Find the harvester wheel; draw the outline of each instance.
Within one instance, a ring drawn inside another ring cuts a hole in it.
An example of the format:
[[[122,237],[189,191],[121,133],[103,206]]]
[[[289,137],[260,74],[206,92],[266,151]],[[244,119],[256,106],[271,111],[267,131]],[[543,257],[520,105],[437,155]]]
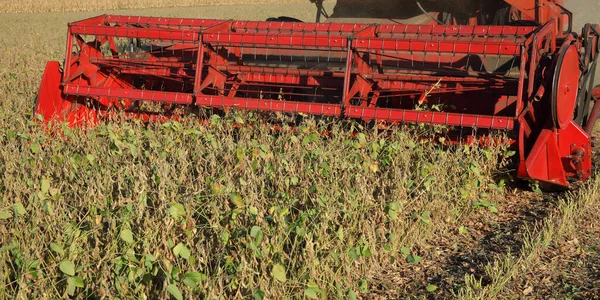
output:
[[[553,90],[551,98],[551,114],[553,123],[556,128],[563,129],[567,127],[574,116],[578,98],[579,83],[582,72],[580,68],[578,48],[573,44],[569,43],[562,46],[559,52],[554,73],[553,82]]]

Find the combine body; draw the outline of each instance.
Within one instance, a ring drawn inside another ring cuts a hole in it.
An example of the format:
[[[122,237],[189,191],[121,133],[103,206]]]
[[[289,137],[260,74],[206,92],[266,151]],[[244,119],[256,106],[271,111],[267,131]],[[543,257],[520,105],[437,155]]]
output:
[[[496,130],[511,131],[519,156],[518,177],[567,187],[570,181],[584,180],[591,175],[592,155],[590,134],[600,109],[600,101],[593,101],[600,93],[592,89],[594,69],[599,50],[598,38],[599,26],[587,25],[582,34],[572,34],[570,13],[555,1],[541,1],[545,5],[534,6],[538,2],[510,0],[508,8],[519,13],[520,23],[505,25],[481,25],[484,18],[475,14],[464,19],[435,20],[441,13],[427,13],[429,24],[411,24],[313,23],[270,21],[243,21],[142,17],[105,15],[69,24],[65,61],[62,70],[58,62],[49,62],[45,71],[35,109],[48,122],[67,122],[72,126],[90,126],[117,113],[150,121],[173,118],[208,108],[213,110],[242,109],[359,119],[368,122],[444,125],[456,130],[458,141]]]

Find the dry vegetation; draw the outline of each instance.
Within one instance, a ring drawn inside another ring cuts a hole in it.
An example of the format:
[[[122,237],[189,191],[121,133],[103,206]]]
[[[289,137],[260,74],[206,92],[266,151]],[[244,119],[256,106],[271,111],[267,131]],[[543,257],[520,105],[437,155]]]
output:
[[[228,123],[260,124],[258,115],[234,113],[213,120],[213,125],[204,128],[194,121],[150,125],[120,120],[85,132],[69,131],[62,137],[48,135],[29,119],[44,63],[48,59],[62,60],[65,23],[90,15],[85,13],[67,14],[1,15],[4,33],[0,40],[0,138],[0,298],[61,298],[72,294],[80,298],[181,298],[206,297],[272,299],[297,298],[454,298],[478,299],[534,297],[581,298],[600,297],[598,268],[600,243],[598,232],[600,177],[596,177],[576,191],[558,195],[544,195],[512,187],[503,166],[511,152],[501,147],[482,149],[462,146],[446,150],[418,138],[431,132],[422,128],[409,128],[386,135],[351,123],[306,120],[297,131],[285,130],[278,135],[260,126],[233,128]],[[230,9],[205,8],[144,13],[222,17],[230,13]],[[288,5],[273,5],[267,13],[258,6],[246,6],[243,11],[260,11],[256,16],[285,14]],[[318,135],[326,128],[332,131],[330,138]],[[295,14],[311,6],[297,4]],[[347,134],[352,130],[360,132],[356,137]]]
[[[281,0],[184,0],[155,0],[151,1],[145,0],[107,0],[85,1],[55,0],[22,0],[18,1],[10,0],[0,0],[0,13],[44,12],[59,12],[82,11],[116,10],[123,9],[157,8],[166,7],[182,7],[216,5],[253,4],[260,4],[281,3]],[[290,3],[302,1],[300,0],[285,0]]]

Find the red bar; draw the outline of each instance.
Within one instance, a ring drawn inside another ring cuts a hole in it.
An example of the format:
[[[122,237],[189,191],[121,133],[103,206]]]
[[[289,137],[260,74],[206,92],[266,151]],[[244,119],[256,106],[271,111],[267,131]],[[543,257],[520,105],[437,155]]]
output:
[[[207,19],[183,18],[171,18],[155,17],[133,16],[129,16],[107,15],[105,20],[110,23],[129,24],[142,25],[165,26],[172,26],[180,28],[182,27],[195,28],[202,28],[212,26],[218,23],[223,22],[223,20]]]
[[[346,111],[347,117],[362,119],[373,119],[412,123],[437,124],[442,125],[466,127],[485,128],[505,130],[511,130],[514,125],[514,119],[509,117],[453,113],[409,110],[398,109],[378,108],[355,106],[349,106]]]
[[[358,32],[370,26],[369,24],[330,23],[311,23],[289,22],[279,22],[257,21],[234,21],[233,27],[238,32],[244,32],[249,33],[259,31],[269,31],[274,33],[282,31],[305,32],[316,32],[325,34],[332,33],[337,33],[337,34]]]
[[[330,36],[318,35],[314,33],[297,33],[277,35],[273,34],[247,33],[208,33],[203,35],[203,41],[210,44],[261,46],[290,46],[313,47],[318,48],[322,47],[333,48],[345,48],[347,45],[347,38],[340,36]]]
[[[512,56],[520,54],[520,44],[505,42],[478,41],[444,40],[430,41],[432,40],[405,39],[383,38],[357,38],[354,43],[357,50],[367,51],[371,50],[394,51],[422,52],[435,53],[459,53],[466,54],[499,55],[510,55]]]
[[[70,95],[95,97],[122,98],[136,100],[143,100],[156,102],[160,102],[189,105],[193,103],[193,98],[192,94],[185,93],[169,92],[145,90],[95,87],[75,85],[67,84],[64,88],[64,93]]]
[[[378,33],[383,34],[396,34],[427,35],[460,36],[524,36],[536,30],[537,27],[502,26],[480,26],[458,25],[432,25],[398,24],[383,24],[378,27]]]
[[[337,104],[312,103],[308,102],[284,101],[278,100],[264,100],[252,98],[246,98],[219,96],[203,95],[198,95],[196,101],[197,105],[202,106],[222,108],[231,108],[266,111],[276,112],[301,113],[316,115],[333,116],[341,116],[341,106]]]
[[[188,30],[156,29],[158,28],[134,28],[126,27],[104,26],[93,26],[73,25],[70,30],[74,34],[86,35],[107,36],[154,39],[185,42],[191,42],[198,43],[199,33],[194,31]]]
[[[425,25],[403,24],[382,24],[377,26],[377,32],[383,34],[402,34],[460,36],[524,36],[534,31],[537,27],[519,26],[484,26],[458,25]],[[371,25],[367,24],[327,23],[272,22],[263,21],[233,21],[233,28],[239,31],[249,32],[254,31],[283,31],[306,32],[335,33],[352,33],[360,31]],[[136,16],[129,16],[107,15],[92,18],[72,23],[74,25],[88,25],[94,21],[101,19],[109,23],[130,24],[151,26],[180,28],[184,27],[200,29],[214,25],[222,22],[225,20],[207,19],[183,18],[171,18]],[[101,21],[96,24],[101,25]]]
[[[101,25],[105,21],[106,15],[101,15],[99,16],[93,17],[70,23],[70,25]]]

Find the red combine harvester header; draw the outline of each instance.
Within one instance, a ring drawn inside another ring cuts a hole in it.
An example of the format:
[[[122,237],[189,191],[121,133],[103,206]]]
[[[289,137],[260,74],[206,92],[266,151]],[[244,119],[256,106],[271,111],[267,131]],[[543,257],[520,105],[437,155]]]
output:
[[[67,122],[72,126],[90,126],[117,113],[150,121],[173,118],[205,108],[224,110],[232,108],[272,112],[296,113],[383,122],[388,124],[409,123],[444,125],[472,136],[498,130],[511,131],[519,155],[518,174],[520,178],[567,186],[573,181],[583,181],[591,176],[592,160],[591,133],[600,110],[600,91],[592,88],[599,47],[600,26],[587,24],[580,34],[572,32],[572,15],[556,0],[467,1],[470,12],[443,12],[443,5],[429,1],[430,11],[416,1],[421,14],[406,20],[421,20],[419,24],[393,23],[389,20],[375,23],[348,23],[343,19],[334,18],[340,7],[326,23],[287,22],[287,17],[271,21],[240,21],[103,15],[69,24],[65,60],[62,70],[58,62],[49,62],[44,73],[35,109],[47,122]],[[323,10],[321,1],[315,1],[319,9],[319,19]],[[494,9],[486,12],[483,4]]]

